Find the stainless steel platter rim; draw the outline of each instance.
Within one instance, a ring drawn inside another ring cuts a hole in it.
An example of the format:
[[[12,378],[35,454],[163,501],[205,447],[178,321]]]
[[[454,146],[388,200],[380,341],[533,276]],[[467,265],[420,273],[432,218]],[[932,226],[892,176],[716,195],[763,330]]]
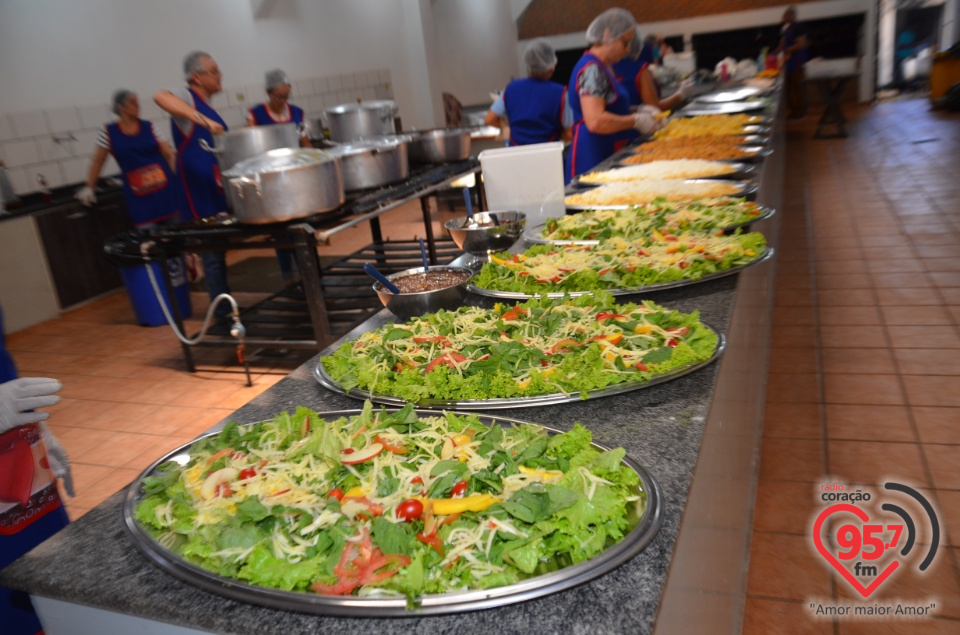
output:
[[[542,223],[525,231],[522,238],[531,243],[536,244],[545,244],[564,245],[568,244],[585,245],[595,245],[600,243],[600,240],[592,240],[588,239],[580,240],[575,239],[561,240],[552,240],[541,237],[542,231],[546,228],[546,223]],[[759,204],[758,208],[762,210],[762,214],[745,222],[722,227],[716,227],[715,230],[729,231],[744,227],[753,223],[768,219],[776,213],[776,210]]]
[[[751,262],[741,266],[707,275],[697,279],[690,279],[656,284],[643,287],[616,289],[604,289],[613,296],[625,296],[643,294],[688,286],[737,274],[744,270],[763,263],[772,258],[775,250],[769,246],[763,255]],[[534,295],[518,292],[499,291],[484,289],[468,283],[465,288],[470,292],[481,296],[515,300],[524,300],[531,299]],[[593,291],[569,291],[565,292],[549,292],[536,295],[557,298],[565,295],[578,296],[593,293]]]
[[[646,507],[636,526],[621,541],[587,561],[511,585],[489,589],[439,595],[422,596],[418,605],[410,611],[405,597],[347,597],[315,594],[260,587],[220,576],[188,562],[158,544],[139,524],[134,517],[141,481],[163,463],[188,451],[196,441],[219,433],[213,432],[181,446],[153,462],[128,486],[123,505],[124,526],[136,549],[161,569],[184,582],[236,601],[255,604],[277,610],[288,610],[312,614],[363,617],[415,617],[462,612],[504,606],[552,594],[597,578],[626,563],[642,551],[655,537],[663,522],[663,494],[659,484],[648,471],[627,454],[621,461],[639,475],[647,500]],[[494,422],[511,425],[529,423],[511,418],[457,411],[461,415],[476,414],[487,426]],[[318,413],[326,419],[360,414],[359,408]],[[535,422],[553,436],[564,431]],[[436,416],[436,410],[416,409],[419,416]],[[594,443],[594,448],[608,450],[606,446]]]
[[[698,103],[726,103],[742,101],[758,95],[763,95],[764,89],[754,86],[745,86],[747,85],[736,88],[729,88],[701,95],[692,100]],[[741,97],[736,95],[740,93],[748,93]],[[730,95],[730,98],[724,98],[724,95]]]
[[[424,400],[415,404],[419,408],[437,410],[460,408],[478,411],[554,405],[584,401],[581,392],[568,394],[558,393],[525,397],[501,398],[482,400]],[[685,376],[703,368],[717,360],[722,354],[726,347],[725,337],[722,333],[708,324],[703,324],[718,337],[718,343],[710,358],[699,363],[679,369],[675,372],[664,374],[644,382],[636,382],[620,384],[587,392],[587,399],[596,399],[631,392],[670,381]],[[314,371],[314,377],[320,385],[338,394],[361,400],[369,400],[379,404],[394,406],[400,406],[407,402],[402,399],[391,396],[354,389],[347,391],[328,375],[322,365],[322,358],[318,358]]]

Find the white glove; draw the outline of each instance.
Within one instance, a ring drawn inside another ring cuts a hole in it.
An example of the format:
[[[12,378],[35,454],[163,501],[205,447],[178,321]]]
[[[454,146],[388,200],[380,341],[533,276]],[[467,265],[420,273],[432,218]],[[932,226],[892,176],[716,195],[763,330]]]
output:
[[[61,383],[55,379],[24,377],[0,384],[0,433],[21,425],[40,422],[50,417],[48,412],[30,412],[34,409],[54,405],[60,401],[60,397],[53,394],[61,389]]]
[[[647,104],[642,104],[638,110],[638,112],[644,112],[652,116],[656,116],[661,114],[661,109],[655,106]]]
[[[660,123],[653,115],[642,110],[636,113],[634,126],[637,131],[644,134],[648,134],[654,132],[660,127]]]
[[[678,92],[684,100],[689,99],[693,93],[695,85],[694,81],[691,79],[687,79],[682,82],[679,87]]]
[[[56,477],[62,479],[65,490],[70,497],[75,496],[71,470],[68,456],[66,451],[48,428],[45,423],[40,423],[41,439],[45,447],[48,461],[51,470]]]
[[[77,191],[74,197],[77,200],[84,206],[89,207],[97,203],[97,198],[94,189],[88,186],[85,186]]]

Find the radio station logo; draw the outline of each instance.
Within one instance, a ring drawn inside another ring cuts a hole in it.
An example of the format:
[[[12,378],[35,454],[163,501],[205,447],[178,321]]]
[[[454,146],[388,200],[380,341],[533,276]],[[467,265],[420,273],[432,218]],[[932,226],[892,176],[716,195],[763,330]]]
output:
[[[899,569],[916,564],[921,572],[926,571],[936,556],[940,539],[940,524],[932,505],[923,495],[911,487],[896,482],[886,482],[883,487],[885,491],[875,494],[883,499],[878,511],[873,494],[859,490],[851,492],[839,483],[821,485],[821,499],[830,505],[819,513],[813,527],[812,536],[816,549],[829,567],[836,571],[851,588],[864,598],[869,598]],[[926,515],[915,519],[903,506],[910,501],[917,503]],[[930,528],[924,535],[929,537],[929,546],[922,547],[916,543],[919,529]]]

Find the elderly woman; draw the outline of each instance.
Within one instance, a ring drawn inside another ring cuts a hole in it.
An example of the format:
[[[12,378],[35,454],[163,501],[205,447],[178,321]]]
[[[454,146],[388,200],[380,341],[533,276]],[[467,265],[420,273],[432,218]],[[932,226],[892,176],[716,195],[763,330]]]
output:
[[[566,106],[566,88],[561,84],[550,81],[557,63],[557,56],[552,46],[545,39],[539,38],[532,41],[523,54],[529,77],[512,81],[494,103],[485,118],[485,124],[501,128],[508,121],[510,133],[509,145],[516,146],[556,141],[568,136],[567,132],[572,124],[572,113]]]
[[[302,127],[301,134],[301,147],[312,147],[305,129],[304,109],[289,103],[291,92],[291,84],[285,72],[280,69],[274,69],[265,73],[265,88],[269,101],[257,105],[249,109],[246,119],[246,127],[292,123]]]
[[[139,118],[140,107],[137,94],[123,88],[112,95],[112,109],[119,119],[106,125],[99,131],[96,150],[92,159],[85,186],[75,196],[83,205],[90,206],[96,203],[95,186],[108,155],[112,153],[120,168],[123,178],[123,192],[127,211],[134,226],[142,229],[161,223],[177,222],[179,218],[179,198],[173,172],[175,161],[175,153],[152,123]]]
[[[646,109],[631,114],[629,95],[616,81],[616,75],[611,66],[628,55],[636,33],[636,23],[631,13],[621,8],[612,8],[598,15],[587,29],[586,38],[590,46],[573,69],[568,90],[569,99],[574,119],[571,150],[567,158],[567,180],[591,169],[627,144],[628,140],[620,133],[633,129],[646,133],[654,131],[659,125],[652,113]]]

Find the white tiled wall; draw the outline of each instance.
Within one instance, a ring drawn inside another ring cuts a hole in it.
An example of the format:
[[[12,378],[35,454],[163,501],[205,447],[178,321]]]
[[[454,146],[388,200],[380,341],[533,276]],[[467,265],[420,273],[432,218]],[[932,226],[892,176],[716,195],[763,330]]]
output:
[[[19,196],[38,190],[38,175],[43,174],[50,187],[81,185],[85,178],[94,149],[98,130],[113,117],[107,104],[93,104],[17,113],[0,113],[0,160],[6,164],[11,183]],[[325,77],[292,79],[292,102],[305,110],[308,123],[318,118],[325,108],[360,100],[393,99],[389,69],[377,69]],[[225,87],[214,99],[214,106],[231,128],[244,126],[247,109],[267,99],[262,85]],[[170,131],[169,117],[152,102],[152,95],[140,95],[141,117],[153,121],[163,135],[169,139]],[[117,175],[120,170],[111,156],[101,172],[101,176]]]

